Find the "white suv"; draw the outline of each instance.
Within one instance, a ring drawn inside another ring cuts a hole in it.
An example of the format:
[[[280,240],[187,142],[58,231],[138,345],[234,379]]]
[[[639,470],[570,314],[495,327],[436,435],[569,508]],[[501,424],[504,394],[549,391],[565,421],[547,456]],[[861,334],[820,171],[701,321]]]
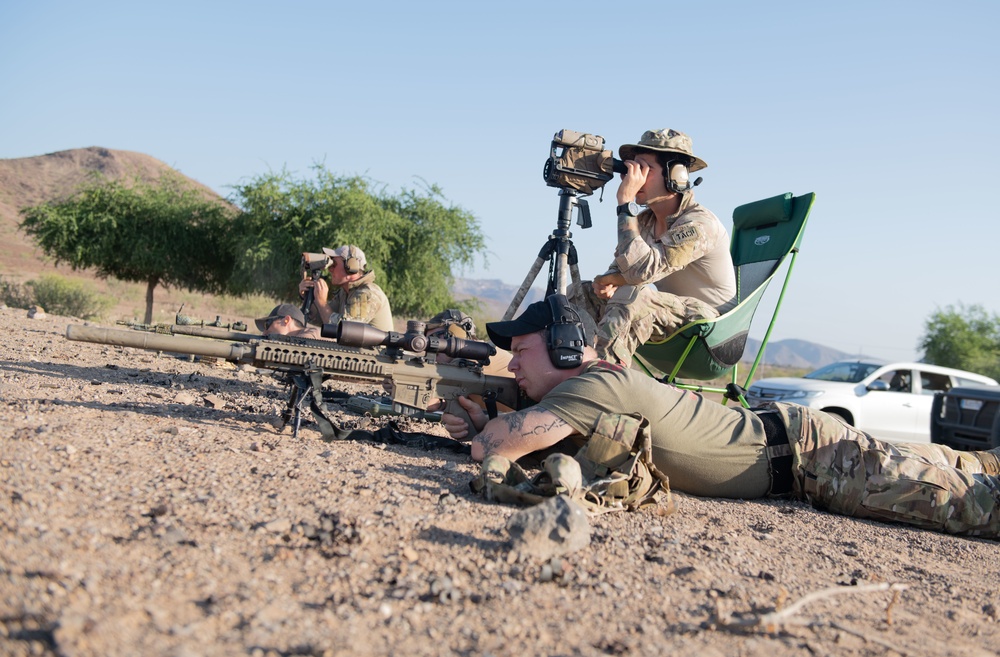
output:
[[[752,384],[745,397],[752,407],[771,401],[791,402],[822,410],[839,417],[849,424],[878,438],[892,441],[929,442],[931,407],[935,393],[947,391],[956,386],[971,384],[999,385],[993,379],[969,372],[921,363],[897,363],[887,364],[863,361],[842,361],[826,366],[800,378],[772,378],[759,380]]]

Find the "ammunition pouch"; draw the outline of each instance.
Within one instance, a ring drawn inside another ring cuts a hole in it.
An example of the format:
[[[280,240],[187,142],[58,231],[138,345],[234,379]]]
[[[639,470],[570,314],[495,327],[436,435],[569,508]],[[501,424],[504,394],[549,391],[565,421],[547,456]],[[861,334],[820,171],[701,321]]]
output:
[[[602,413],[598,418],[587,442],[573,457],[563,454],[552,454],[542,462],[543,470],[531,478],[518,464],[498,455],[489,455],[483,461],[480,474],[470,484],[472,490],[493,501],[523,505],[537,504],[547,497],[564,494],[581,504],[592,514],[623,510],[634,511],[665,498],[668,513],[675,510],[667,476],[660,472],[652,461],[648,422],[645,418],[635,415]]]

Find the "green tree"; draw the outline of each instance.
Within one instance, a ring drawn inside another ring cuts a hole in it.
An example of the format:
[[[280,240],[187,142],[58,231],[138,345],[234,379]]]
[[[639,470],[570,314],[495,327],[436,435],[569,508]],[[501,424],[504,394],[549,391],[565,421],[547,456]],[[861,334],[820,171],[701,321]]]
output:
[[[925,360],[930,363],[980,373],[1000,380],[1000,315],[988,313],[981,305],[966,306],[960,303],[957,308],[952,306],[935,312],[925,321],[925,330],[919,345],[925,352]]]
[[[396,316],[426,317],[448,307],[458,307],[451,293],[456,268],[472,265],[477,254],[485,255],[485,241],[476,218],[470,212],[448,203],[437,186],[427,186],[423,191],[405,190],[393,195],[362,177],[338,177],[320,165],[315,167],[313,179],[297,180],[286,172],[264,174],[236,187],[234,202],[244,210],[234,231],[234,277],[230,287],[236,293],[260,292],[282,298],[297,297],[301,254],[349,243],[358,245],[367,255],[368,266],[377,272],[376,282],[385,290]]]
[[[137,178],[130,180],[107,180],[97,175],[68,200],[51,202],[23,209],[20,227],[33,237],[46,254],[77,269],[96,269],[99,276],[146,283],[146,323],[152,322],[154,290],[159,285],[209,293],[224,292],[232,267],[230,252],[223,246],[234,211],[220,199],[209,197],[204,190],[196,189],[178,174],[167,173],[153,183]]]

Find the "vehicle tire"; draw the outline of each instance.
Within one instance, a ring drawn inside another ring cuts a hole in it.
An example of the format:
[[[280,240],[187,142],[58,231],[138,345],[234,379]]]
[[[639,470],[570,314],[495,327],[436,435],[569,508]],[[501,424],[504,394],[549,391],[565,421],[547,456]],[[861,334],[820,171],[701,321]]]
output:
[[[843,413],[833,410],[826,410],[825,413],[840,420],[845,424],[849,426],[853,426],[851,423]]]

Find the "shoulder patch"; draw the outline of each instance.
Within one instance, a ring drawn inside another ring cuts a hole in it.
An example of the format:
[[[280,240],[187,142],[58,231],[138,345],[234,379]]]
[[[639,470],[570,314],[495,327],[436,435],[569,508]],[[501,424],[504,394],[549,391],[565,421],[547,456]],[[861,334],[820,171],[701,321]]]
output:
[[[699,227],[694,224],[685,224],[669,230],[666,235],[671,243],[675,245],[680,245],[698,239],[700,232]]]

